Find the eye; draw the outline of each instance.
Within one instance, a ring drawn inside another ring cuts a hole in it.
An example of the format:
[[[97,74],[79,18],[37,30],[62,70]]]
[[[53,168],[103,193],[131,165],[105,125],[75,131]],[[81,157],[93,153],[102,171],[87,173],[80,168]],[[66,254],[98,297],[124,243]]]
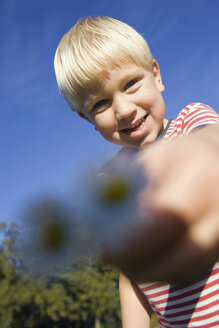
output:
[[[136,78],[131,80],[126,84],[124,89],[127,90],[127,89],[132,87],[132,86],[138,82],[138,79]]]
[[[100,108],[109,102],[108,101],[107,99],[103,99],[97,102],[93,105],[92,110],[95,110]]]

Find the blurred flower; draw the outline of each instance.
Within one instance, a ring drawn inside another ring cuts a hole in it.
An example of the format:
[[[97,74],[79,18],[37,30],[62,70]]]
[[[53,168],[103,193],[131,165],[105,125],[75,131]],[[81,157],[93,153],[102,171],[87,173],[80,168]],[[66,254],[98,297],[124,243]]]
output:
[[[130,194],[131,190],[130,181],[129,183],[128,179],[120,175],[111,175],[104,178],[99,185],[99,194],[100,200],[104,202],[106,206],[110,206],[118,204],[120,204],[128,198]]]
[[[135,156],[132,152],[126,152],[116,157],[105,166],[101,172],[89,172],[79,187],[79,198],[80,202],[78,208],[81,214],[81,216],[87,223],[98,245],[102,248],[107,247],[107,248],[112,247],[118,248],[125,242],[131,232],[132,224],[140,219],[139,208],[137,202],[137,195],[140,190],[146,183],[145,177],[143,175],[142,169],[134,162]]]
[[[84,256],[89,256],[90,252],[94,252],[99,248],[104,250],[104,247],[117,249],[124,246],[128,238],[132,231],[132,228],[140,218],[139,207],[137,201],[137,195],[141,188],[145,186],[146,181],[141,168],[134,162],[135,157],[133,153],[125,152],[112,160],[105,166],[102,171],[94,172],[89,171],[84,177],[83,182],[77,186],[77,200],[70,195],[63,201],[51,198],[45,198],[35,202],[28,206],[22,218],[22,227],[17,240],[16,246],[19,250],[19,253],[26,270],[33,272],[35,276],[45,274],[47,275],[59,271],[67,271],[71,266],[72,261]]]
[[[64,271],[68,269],[75,258],[88,254],[88,247],[90,243],[88,229],[82,225],[80,223],[79,217],[76,217],[73,208],[58,200],[52,199],[43,199],[28,207],[22,219],[22,230],[20,230],[19,237],[17,240],[16,245],[19,251],[20,257],[26,270],[33,273],[35,275],[50,274],[59,271]]]

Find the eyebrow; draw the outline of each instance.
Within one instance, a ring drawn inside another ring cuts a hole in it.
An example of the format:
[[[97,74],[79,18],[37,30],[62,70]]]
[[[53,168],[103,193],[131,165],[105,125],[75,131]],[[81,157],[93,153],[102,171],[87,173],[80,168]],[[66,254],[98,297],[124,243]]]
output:
[[[97,101],[95,101],[95,97],[97,96],[98,92],[96,94],[88,95],[87,99],[83,102],[82,108],[83,110],[84,111],[89,114],[91,113],[93,107]]]
[[[139,69],[135,69],[130,72],[124,72],[124,74],[121,78],[121,83],[124,83],[125,80],[128,80],[133,78],[133,76],[137,75],[141,75],[141,73]]]
[[[90,91],[88,94],[87,99],[84,103],[84,107],[86,103],[92,102],[94,101],[93,97],[94,98],[100,94],[100,100],[102,99],[101,94],[102,91],[104,93],[101,87],[101,83],[96,83],[95,86],[90,87]],[[135,68],[130,72],[124,72],[124,74],[121,78],[120,80],[120,84],[123,84],[127,79],[128,81],[131,80],[135,75],[137,76],[141,75],[139,68]],[[103,95],[103,99],[105,98]]]

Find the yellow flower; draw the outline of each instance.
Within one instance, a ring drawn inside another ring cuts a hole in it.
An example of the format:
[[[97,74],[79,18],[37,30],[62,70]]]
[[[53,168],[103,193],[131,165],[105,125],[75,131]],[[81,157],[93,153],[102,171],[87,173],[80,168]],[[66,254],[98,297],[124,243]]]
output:
[[[56,273],[58,271],[65,271],[70,267],[72,260],[85,254],[86,251],[81,243],[81,239],[80,232],[82,228],[76,218],[73,208],[64,203],[59,200],[51,199],[42,199],[29,206],[26,211],[22,221],[23,228],[19,235],[19,239],[17,240],[17,244],[22,261],[26,270],[36,275],[47,275]]]
[[[137,195],[140,190],[146,183],[141,167],[137,166],[134,161],[135,155],[133,152],[126,152],[112,160],[105,166],[101,172],[90,172],[87,176],[88,178],[79,186],[78,195],[80,201],[78,207],[78,209],[83,219],[88,225],[98,245],[103,248],[106,247],[120,247],[125,241],[130,232],[133,223],[140,218],[139,207],[137,201]]]
[[[131,192],[131,187],[129,182],[125,177],[117,175],[110,175],[105,178],[100,185],[99,192],[99,196],[102,201],[107,205],[113,205],[121,203],[126,200],[129,196]]]

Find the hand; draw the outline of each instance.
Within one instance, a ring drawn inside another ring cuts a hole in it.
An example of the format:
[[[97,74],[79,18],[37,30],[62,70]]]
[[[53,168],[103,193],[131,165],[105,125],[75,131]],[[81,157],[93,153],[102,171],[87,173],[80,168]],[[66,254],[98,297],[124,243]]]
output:
[[[183,138],[178,138],[166,144],[156,144],[142,151],[136,161],[141,164],[148,179],[148,185],[138,194],[139,207],[145,218],[133,231],[129,244],[118,252],[104,254],[104,259],[116,265],[128,276],[137,280],[146,281],[183,281],[192,279],[199,275],[218,259],[219,251],[219,125],[204,127]]]

